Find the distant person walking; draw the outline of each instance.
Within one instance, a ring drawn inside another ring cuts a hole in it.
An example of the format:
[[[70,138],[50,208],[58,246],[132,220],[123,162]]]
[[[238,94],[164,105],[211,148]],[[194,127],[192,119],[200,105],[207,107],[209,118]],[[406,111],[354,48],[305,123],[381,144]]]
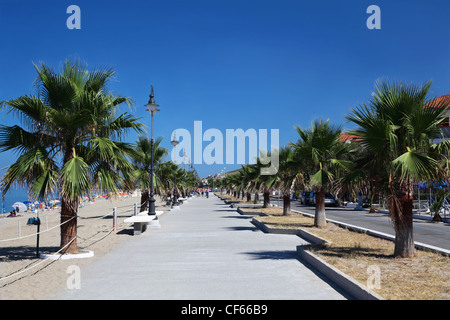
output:
[[[209,198],[209,191],[210,191],[208,187],[206,190],[206,197]]]

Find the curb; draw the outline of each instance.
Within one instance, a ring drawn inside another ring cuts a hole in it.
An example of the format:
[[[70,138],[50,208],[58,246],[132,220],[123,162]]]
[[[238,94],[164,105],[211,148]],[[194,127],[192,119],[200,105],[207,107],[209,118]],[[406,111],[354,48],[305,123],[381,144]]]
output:
[[[240,202],[233,200],[224,200],[225,204],[234,205],[232,204],[238,203]]]
[[[297,246],[297,253],[299,257],[308,263],[314,268],[320,272],[332,281],[342,289],[358,300],[385,300],[384,298],[372,291],[344,273],[329,264],[318,257],[301,246]]]
[[[230,205],[234,208],[262,208],[263,206],[263,204],[252,204],[237,203]]]
[[[329,264],[311,252],[307,250],[302,246],[297,246],[297,254],[299,258],[305,261],[317,270],[351,296],[358,300],[384,300],[384,298],[372,291],[344,273]],[[293,229],[273,228],[268,226],[262,222],[253,218],[251,222],[265,233],[280,234],[290,234],[299,236],[310,243],[314,246],[319,245],[325,245],[330,243],[330,242],[322,238],[312,234],[302,229]]]
[[[322,238],[308,232],[302,229],[291,229],[279,228],[275,228],[268,226],[264,223],[254,218],[250,221],[256,226],[266,233],[279,234],[285,234],[296,235],[302,238],[307,241],[313,245],[331,244],[330,242]]]
[[[265,213],[256,211],[252,212],[246,212],[241,210],[241,208],[237,208],[237,212],[242,215],[257,216],[267,216],[267,214]]]

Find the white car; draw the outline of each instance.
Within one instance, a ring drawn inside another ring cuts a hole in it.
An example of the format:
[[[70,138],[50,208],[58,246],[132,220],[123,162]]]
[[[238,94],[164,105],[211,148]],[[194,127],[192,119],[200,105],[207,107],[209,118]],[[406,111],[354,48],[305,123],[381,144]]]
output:
[[[326,193],[328,194],[325,194],[325,206],[336,206],[336,201],[334,197],[330,194]],[[310,203],[310,204],[315,206],[316,204],[316,194],[315,192],[312,196],[311,194]]]

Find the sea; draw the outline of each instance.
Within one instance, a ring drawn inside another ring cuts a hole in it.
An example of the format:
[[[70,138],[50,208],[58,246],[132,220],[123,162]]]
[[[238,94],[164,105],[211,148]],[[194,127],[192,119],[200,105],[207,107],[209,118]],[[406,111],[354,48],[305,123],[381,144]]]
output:
[[[25,189],[17,188],[19,189],[10,189],[6,194],[3,201],[0,196],[1,203],[0,208],[0,213],[7,213],[11,212],[14,208],[13,209],[13,204],[16,202],[23,202],[29,200],[28,193],[29,192]]]

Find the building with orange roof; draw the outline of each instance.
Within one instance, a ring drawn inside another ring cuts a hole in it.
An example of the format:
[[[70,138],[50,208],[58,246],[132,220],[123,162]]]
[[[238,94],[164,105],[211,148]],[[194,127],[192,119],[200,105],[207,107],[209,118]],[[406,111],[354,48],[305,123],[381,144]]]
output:
[[[352,141],[358,141],[358,140],[357,136],[346,133],[342,133],[338,139],[341,142],[346,142],[350,143]]]
[[[437,143],[443,141],[441,140],[446,140],[450,139],[450,94],[446,94],[448,95],[443,95],[440,97],[432,101],[432,104],[439,104],[443,103],[447,105],[447,110],[443,121],[441,124],[441,128],[443,133],[444,139],[441,138],[443,137],[438,137],[432,140],[433,143]]]

